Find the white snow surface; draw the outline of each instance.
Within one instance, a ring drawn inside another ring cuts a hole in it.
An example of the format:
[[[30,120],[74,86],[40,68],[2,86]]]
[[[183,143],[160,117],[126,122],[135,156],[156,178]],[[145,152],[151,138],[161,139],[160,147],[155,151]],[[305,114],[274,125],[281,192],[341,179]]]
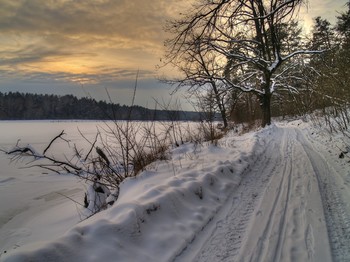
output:
[[[43,217],[36,213],[36,229],[40,231],[39,225],[43,226],[41,233],[41,242],[7,245],[0,256],[0,261],[350,261],[350,166],[348,154],[340,160],[339,153],[347,148],[343,140],[329,137],[325,132],[320,132],[307,123],[298,120],[290,123],[279,123],[266,128],[239,136],[233,131],[219,141],[219,146],[186,144],[170,150],[171,160],[155,162],[136,178],[129,178],[121,184],[118,200],[113,206],[73,226],[61,236],[53,240],[45,224],[62,229],[65,220],[50,224],[50,215],[54,220],[55,212],[46,210]],[[0,183],[0,187],[12,181],[4,179]],[[67,210],[65,216],[72,216],[72,210]],[[65,209],[61,207],[55,211]]]

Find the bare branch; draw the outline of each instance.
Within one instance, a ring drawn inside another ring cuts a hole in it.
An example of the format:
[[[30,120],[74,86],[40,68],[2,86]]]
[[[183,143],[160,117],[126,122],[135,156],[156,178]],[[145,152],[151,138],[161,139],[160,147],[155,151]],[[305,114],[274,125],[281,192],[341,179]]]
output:
[[[63,129],[62,132],[50,141],[49,145],[47,146],[43,152],[43,155],[45,155],[45,154],[49,148],[50,148],[54,141],[60,138],[63,139],[62,136],[65,134]]]

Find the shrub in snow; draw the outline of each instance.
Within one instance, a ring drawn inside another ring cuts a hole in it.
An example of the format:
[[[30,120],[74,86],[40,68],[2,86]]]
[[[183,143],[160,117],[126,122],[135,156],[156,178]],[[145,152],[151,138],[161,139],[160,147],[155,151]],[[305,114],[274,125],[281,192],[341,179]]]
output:
[[[88,145],[87,148],[80,148],[67,139],[64,130],[50,141],[44,150],[40,150],[29,145],[23,146],[17,143],[13,149],[5,152],[12,156],[12,160],[16,161],[24,159],[28,159],[31,167],[35,166],[61,174],[72,174],[86,181],[89,185],[85,194],[84,201],[84,205],[90,212],[95,213],[112,205],[117,200],[119,193],[119,186],[126,178],[135,176],[146,168],[149,164],[159,160],[164,160],[168,159],[168,155],[167,150],[171,144],[177,144],[177,140],[180,136],[183,143],[183,137],[188,137],[192,130],[188,127],[177,133],[177,130],[181,130],[177,125],[184,125],[184,123],[170,123],[168,127],[166,124],[161,124],[160,129],[155,127],[156,122],[124,122],[112,121],[107,123],[102,127],[97,127],[97,134],[91,139],[87,138],[83,133],[79,131],[81,136]],[[54,147],[60,142],[60,146],[65,146],[73,153],[69,156],[63,155]]]
[[[85,208],[86,208],[93,213],[95,213],[101,210],[106,208],[110,205],[113,205],[117,198],[119,193],[119,188],[117,187],[111,194],[111,192],[107,186],[101,183],[100,179],[96,178],[94,182],[90,185],[89,185],[85,194],[84,203]]]

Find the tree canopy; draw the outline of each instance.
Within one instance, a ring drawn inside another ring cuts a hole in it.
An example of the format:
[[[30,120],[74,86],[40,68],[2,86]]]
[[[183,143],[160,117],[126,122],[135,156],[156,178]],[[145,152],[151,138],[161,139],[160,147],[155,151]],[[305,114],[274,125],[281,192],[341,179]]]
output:
[[[296,90],[297,86],[293,85],[296,81],[297,77],[292,73],[300,61],[295,57],[323,52],[308,49],[297,41],[300,32],[295,19],[299,9],[304,1],[300,0],[244,0],[240,1],[226,0],[199,0],[194,4],[193,8],[179,19],[171,22],[168,26],[168,31],[174,35],[166,42],[167,50],[166,60],[179,69],[183,76],[173,81],[181,86],[188,86],[192,88],[212,89],[217,96],[218,106],[222,108],[227,94],[234,89],[240,92],[251,93],[258,98],[262,111],[262,126],[269,125],[271,121],[271,96],[280,89]],[[294,41],[292,33],[297,33]]]

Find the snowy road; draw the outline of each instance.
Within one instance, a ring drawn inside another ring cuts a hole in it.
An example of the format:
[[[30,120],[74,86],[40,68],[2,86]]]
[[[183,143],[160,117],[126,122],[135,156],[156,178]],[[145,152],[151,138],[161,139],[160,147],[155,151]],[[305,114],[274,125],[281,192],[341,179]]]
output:
[[[298,128],[276,127],[273,133],[273,138],[263,135],[258,138],[255,157],[244,174],[240,185],[212,221],[178,257],[176,261],[350,261],[350,241],[349,214],[344,210],[345,204],[339,192],[340,187],[337,183],[337,173],[313,147],[310,141]]]

